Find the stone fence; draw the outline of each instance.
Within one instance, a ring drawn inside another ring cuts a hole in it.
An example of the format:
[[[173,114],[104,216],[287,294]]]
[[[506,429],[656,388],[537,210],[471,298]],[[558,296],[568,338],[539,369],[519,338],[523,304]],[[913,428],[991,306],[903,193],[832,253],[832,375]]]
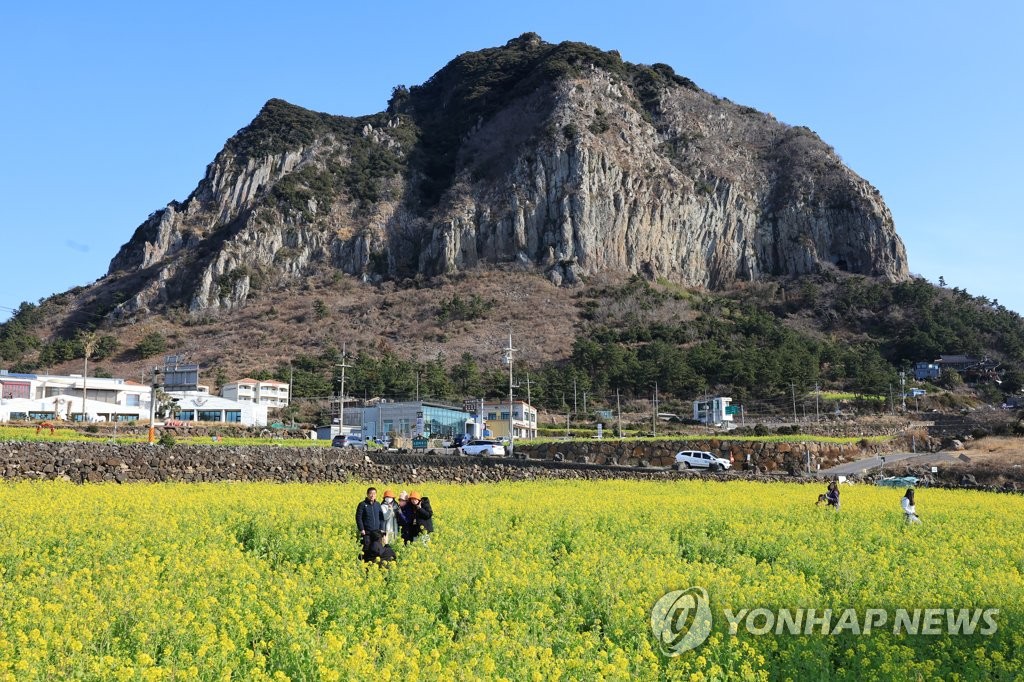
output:
[[[415,454],[407,452],[365,453],[349,449],[297,447],[176,445],[168,447],[140,444],[0,442],[0,477],[9,480],[65,480],[77,483],[260,481],[290,482],[395,481],[411,484],[427,482],[469,483],[544,478],[569,479],[618,479],[664,480],[697,477],[698,473],[639,466],[604,466],[585,463],[469,457],[437,453]],[[739,477],[735,473],[723,477]]]
[[[110,481],[252,481],[256,480],[318,482],[357,480],[443,480],[464,481],[517,479],[539,477],[574,478],[653,478],[676,477],[684,472],[672,472],[675,452],[681,449],[704,449],[735,460],[735,469],[764,474],[805,472],[809,460],[811,472],[885,450],[880,446],[732,442],[713,440],[705,441],[578,441],[516,448],[516,460],[467,457],[433,451],[423,454],[404,452],[364,452],[326,447],[246,446],[115,444],[79,442],[0,442],[0,477],[7,479],[63,479],[78,483]]]
[[[826,469],[847,462],[894,450],[892,443],[874,443],[840,444],[817,442],[795,443],[738,441],[710,438],[705,440],[654,441],[578,440],[529,446],[515,446],[516,455],[537,459],[637,466],[644,462],[651,466],[673,466],[676,452],[683,450],[703,450],[732,461],[735,469],[747,468],[763,472]]]

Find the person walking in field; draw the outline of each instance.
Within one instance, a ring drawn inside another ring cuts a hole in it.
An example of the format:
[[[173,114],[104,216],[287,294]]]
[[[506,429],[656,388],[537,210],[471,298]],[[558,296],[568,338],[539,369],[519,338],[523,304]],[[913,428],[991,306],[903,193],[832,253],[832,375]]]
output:
[[[429,498],[422,497],[418,492],[414,491],[409,494],[406,514],[410,517],[409,530],[409,536],[406,541],[407,543],[420,538],[425,542],[429,542],[430,533],[434,530],[432,518],[432,510]]]
[[[381,505],[383,517],[384,543],[389,544],[395,541],[399,536],[399,520],[398,516],[399,506],[395,499],[395,493],[390,489],[386,489],[383,494],[383,501]]]
[[[381,505],[376,500],[377,491],[373,486],[367,489],[366,498],[357,505],[356,514],[356,523],[359,536],[365,554],[370,544],[370,532],[375,531],[384,531],[384,518]]]
[[[914,489],[907,489],[904,497],[902,498],[901,503],[902,509],[904,513],[906,523],[911,524],[920,524],[921,522],[916,513],[915,497],[915,493]]]

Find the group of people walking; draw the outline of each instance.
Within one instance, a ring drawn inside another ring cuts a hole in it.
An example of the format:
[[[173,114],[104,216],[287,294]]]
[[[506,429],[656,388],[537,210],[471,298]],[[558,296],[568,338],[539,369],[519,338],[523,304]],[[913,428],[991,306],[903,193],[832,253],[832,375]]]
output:
[[[917,515],[915,501],[915,492],[913,488],[909,488],[901,500],[901,507],[904,513],[906,523],[911,524],[917,524],[921,523],[920,519]],[[837,481],[831,481],[828,486],[826,493],[819,495],[817,504],[824,504],[828,507],[838,510],[840,507],[840,493]]]
[[[395,561],[396,555],[390,544],[400,537],[406,545],[416,540],[427,542],[434,529],[432,508],[428,497],[424,497],[415,491],[410,492],[402,491],[397,498],[391,489],[384,490],[383,501],[377,502],[377,488],[369,487],[366,493],[366,498],[357,505],[356,522],[358,537],[362,547],[361,558],[368,562],[380,562]]]

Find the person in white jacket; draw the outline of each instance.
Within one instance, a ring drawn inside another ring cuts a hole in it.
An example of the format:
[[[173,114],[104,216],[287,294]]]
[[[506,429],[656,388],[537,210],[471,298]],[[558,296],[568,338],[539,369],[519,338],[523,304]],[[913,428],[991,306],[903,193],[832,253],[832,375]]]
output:
[[[916,513],[915,500],[915,493],[914,489],[908,489],[901,501],[901,505],[905,516],[905,521],[909,524],[922,523]]]
[[[386,533],[383,539],[384,544],[389,544],[395,541],[399,536],[399,524],[397,514],[398,504],[395,500],[395,495],[393,491],[389,489],[384,491],[384,500],[381,506],[384,522],[382,530]]]

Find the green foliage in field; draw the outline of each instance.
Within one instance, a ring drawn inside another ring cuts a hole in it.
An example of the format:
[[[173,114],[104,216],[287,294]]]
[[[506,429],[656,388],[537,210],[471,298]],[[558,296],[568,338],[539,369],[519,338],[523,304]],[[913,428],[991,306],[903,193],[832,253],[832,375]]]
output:
[[[843,486],[840,513],[814,506],[815,489],[800,485],[697,482],[656,483],[567,481],[467,486],[432,484],[417,488],[432,500],[436,529],[430,543],[397,547],[399,561],[390,568],[367,567],[358,561],[352,513],[367,485],[204,484],[87,485],[20,483],[0,486],[0,523],[6,534],[0,549],[0,675],[12,679],[411,679],[820,680],[1019,679],[1024,670],[1018,635],[1024,625],[1023,502],[1019,497],[956,491],[918,491],[921,526],[905,526],[899,506],[901,490]],[[781,631],[729,633],[725,610],[829,608],[833,627],[844,610],[997,608],[997,630],[986,635],[894,634],[892,622],[867,634],[844,629],[797,634]],[[651,632],[651,607],[665,593],[695,586],[707,590],[712,620],[711,636],[695,650],[666,658]],[[380,482],[376,486],[411,489],[408,481]]]

